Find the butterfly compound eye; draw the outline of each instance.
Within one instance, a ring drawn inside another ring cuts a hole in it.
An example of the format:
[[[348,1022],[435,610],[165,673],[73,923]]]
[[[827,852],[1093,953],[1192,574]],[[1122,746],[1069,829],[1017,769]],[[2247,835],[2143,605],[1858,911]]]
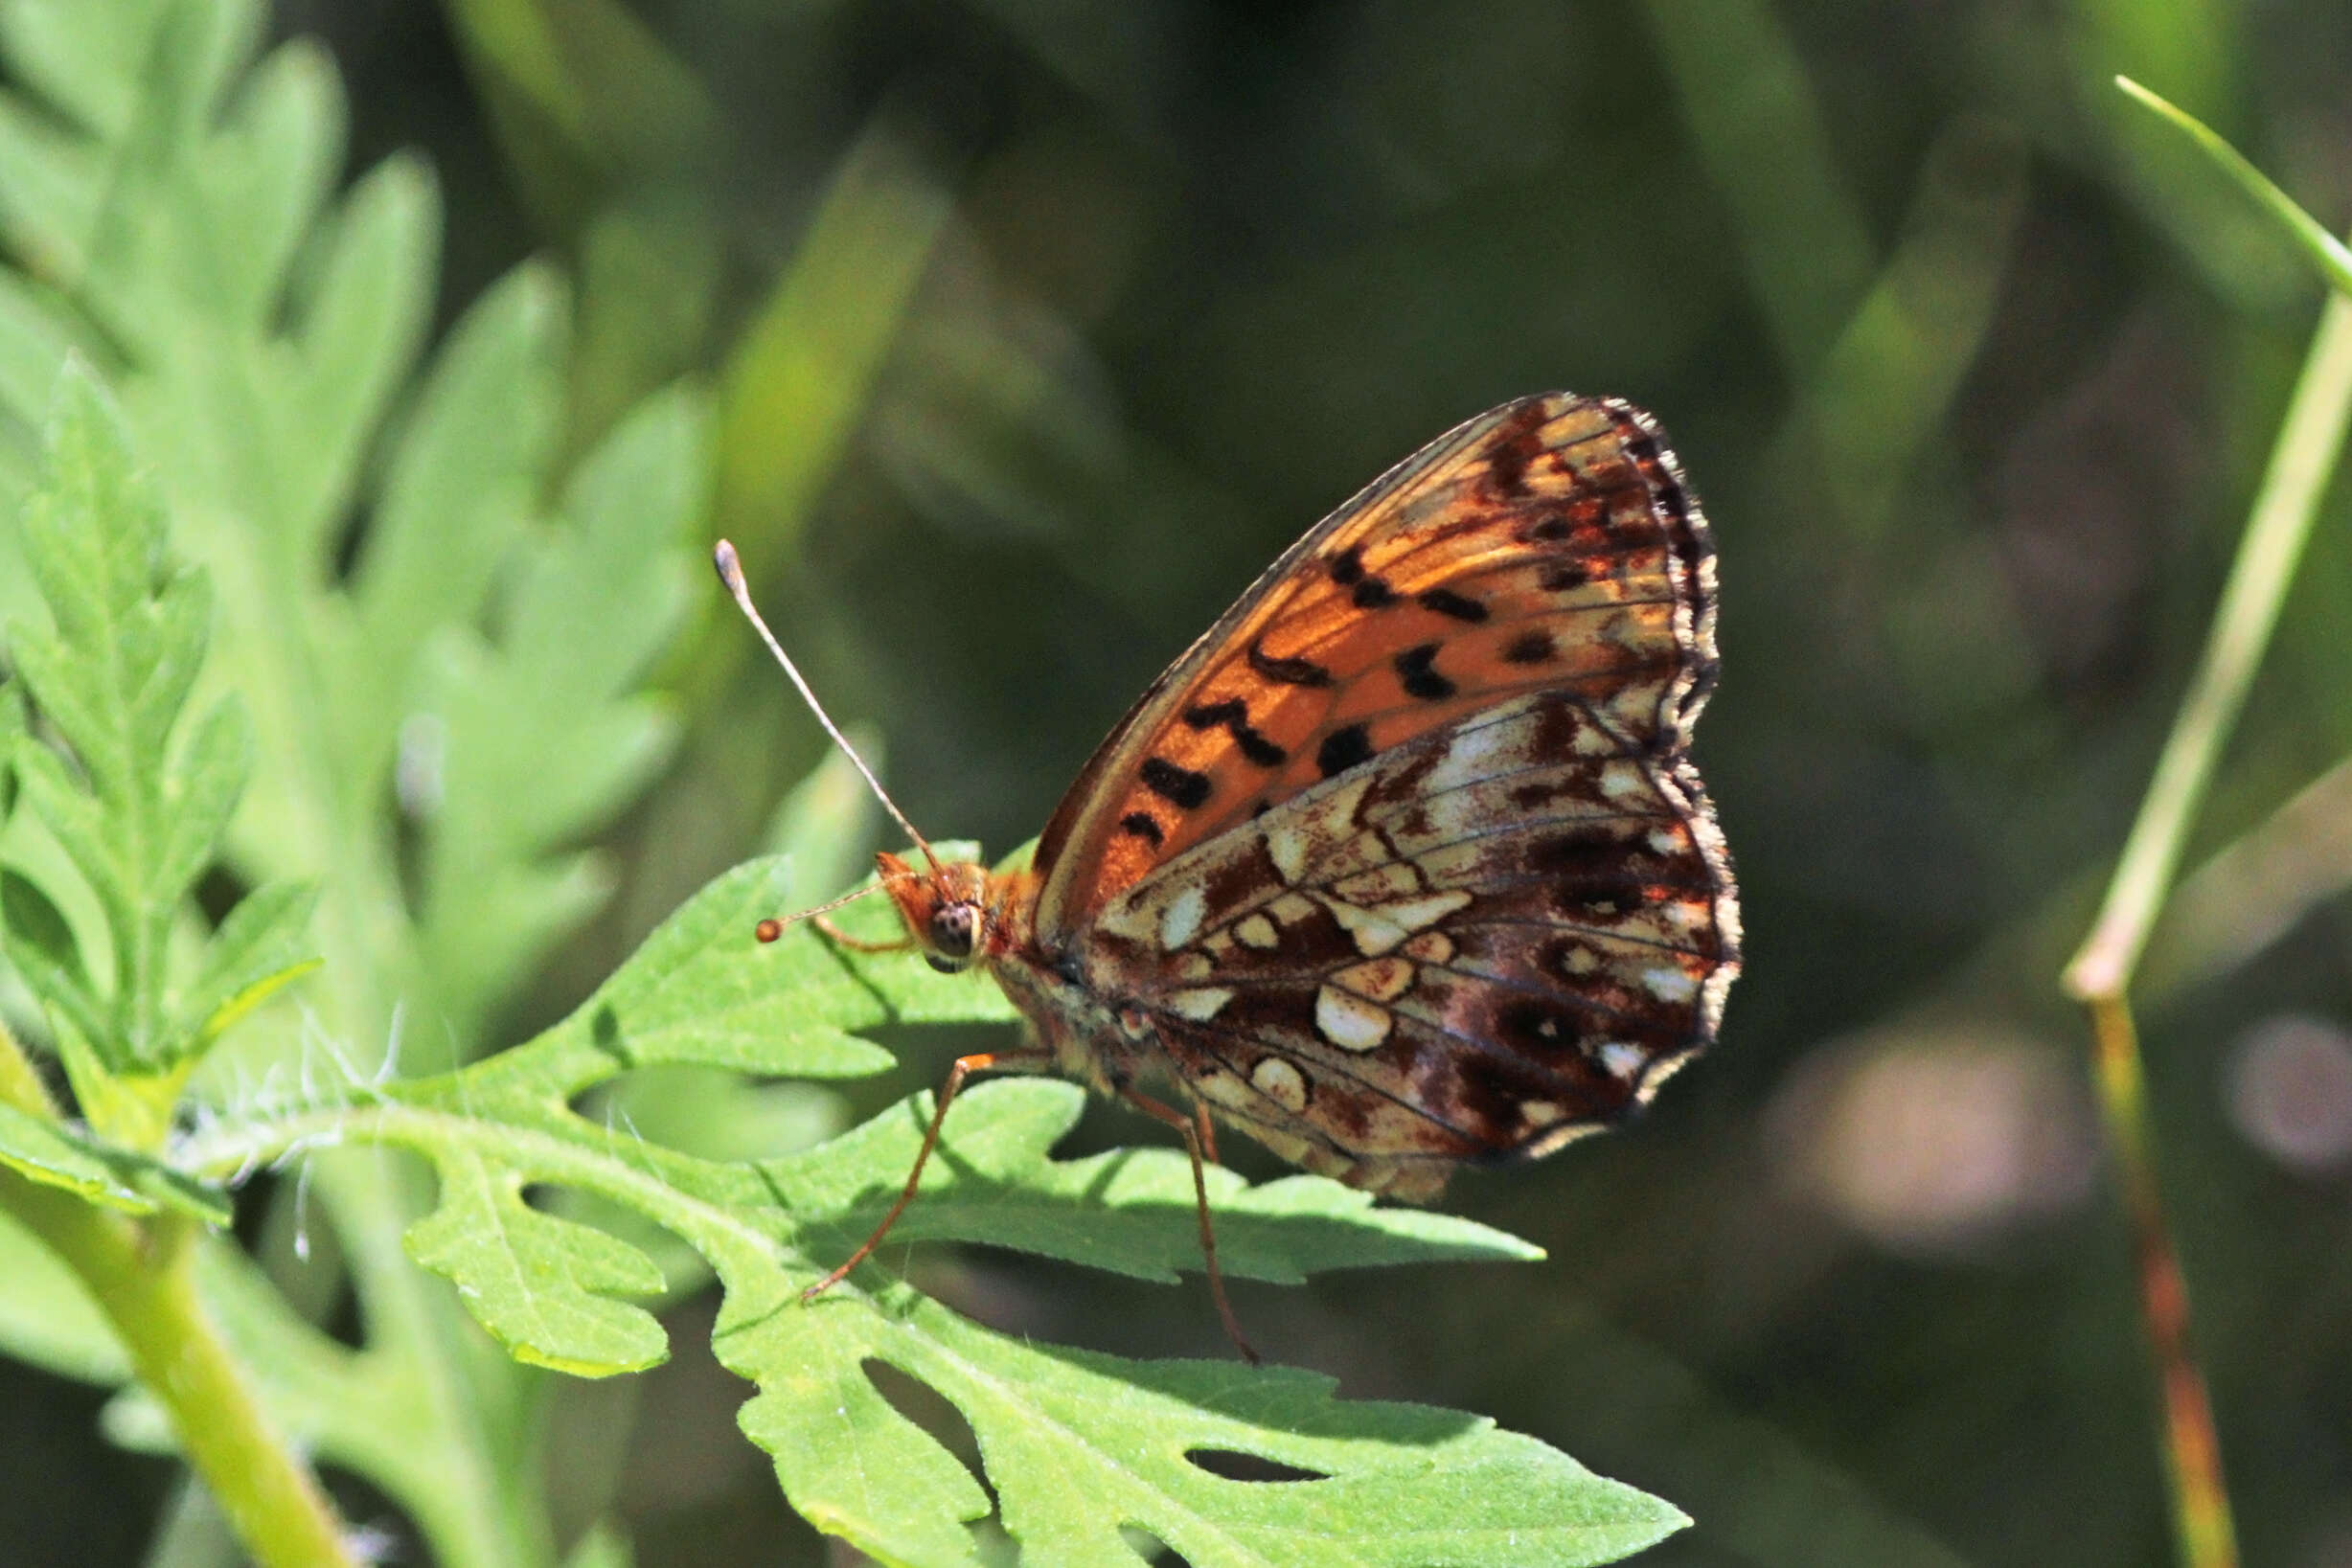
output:
[[[928,922],[926,957],[930,959],[933,967],[947,973],[963,968],[973,953],[980,925],[980,910],[976,904],[959,900],[941,904],[933,913]]]

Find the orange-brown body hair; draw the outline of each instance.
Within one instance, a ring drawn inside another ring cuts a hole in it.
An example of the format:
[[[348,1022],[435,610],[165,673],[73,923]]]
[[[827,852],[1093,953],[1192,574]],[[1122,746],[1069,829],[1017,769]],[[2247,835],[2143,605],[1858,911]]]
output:
[[[1027,868],[1000,875],[972,861],[946,861],[922,869],[886,851],[876,855],[879,879],[906,926],[910,941],[937,969],[958,970],[973,965],[989,966],[1028,941],[1038,878]]]

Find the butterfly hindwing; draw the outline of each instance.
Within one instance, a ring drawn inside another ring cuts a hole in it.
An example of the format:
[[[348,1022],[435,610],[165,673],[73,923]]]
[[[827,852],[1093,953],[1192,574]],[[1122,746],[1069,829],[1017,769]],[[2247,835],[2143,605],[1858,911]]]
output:
[[[1222,1115],[1299,1164],[1406,1197],[1432,1197],[1454,1163],[1549,1150],[1646,1101],[1665,1076],[1711,1038],[1737,962],[1736,910],[1713,826],[1694,810],[1693,780],[1621,741],[1573,697],[1552,692],[1516,700],[1399,748],[1204,845],[1112,902],[1084,943],[1093,984],[1152,1012],[1174,1073]]]
[[[1039,843],[1037,946],[1069,964],[1091,995],[1150,1016],[1168,1069],[1191,1093],[1293,1162],[1403,1196],[1430,1198],[1464,1159],[1544,1152],[1634,1106],[1713,1034],[1738,959],[1737,911],[1726,852],[1683,747],[1714,678],[1712,554],[1701,517],[1648,416],[1618,401],[1552,396],[1504,406],[1432,443],[1305,536],[1151,690],[1089,764]]]

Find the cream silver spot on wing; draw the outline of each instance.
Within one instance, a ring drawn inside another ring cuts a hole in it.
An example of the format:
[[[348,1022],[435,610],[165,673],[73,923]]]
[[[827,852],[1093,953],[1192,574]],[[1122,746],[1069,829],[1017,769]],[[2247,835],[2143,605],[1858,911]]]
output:
[[[1267,854],[1285,882],[1295,885],[1316,858],[1357,832],[1357,813],[1374,777],[1369,773],[1347,780],[1326,794],[1306,793],[1263,818],[1261,826]]]
[[[1272,901],[1266,911],[1281,925],[1292,925],[1311,918],[1314,914],[1316,906],[1313,901],[1301,894],[1286,893]]]
[[[1419,793],[1432,795],[1532,765],[1540,760],[1535,753],[1540,728],[1536,708],[1544,698],[1536,693],[1486,712],[1451,737],[1441,758],[1419,783]]]
[[[1333,975],[1332,982],[1379,1004],[1393,1002],[1412,988],[1416,974],[1415,966],[1406,959],[1391,955],[1353,966]]]
[[[1332,897],[1322,899],[1335,920],[1347,931],[1361,955],[1374,958],[1395,949],[1416,933],[1473,902],[1473,894],[1459,889],[1416,898],[1400,900],[1366,908]]]
[[[1254,1098],[1250,1088],[1233,1074],[1222,1070],[1212,1069],[1194,1078],[1190,1085],[1193,1093],[1214,1104],[1237,1110],[1249,1108]]]
[[[1681,968],[1668,966],[1655,966],[1642,969],[1640,977],[1643,988],[1658,999],[1671,1003],[1686,1003],[1698,992],[1699,981]]]
[[[1180,885],[1161,907],[1157,934],[1162,950],[1174,951],[1187,945],[1199,932],[1206,914],[1206,894],[1199,882],[1188,880]]]
[[[1480,713],[1453,734],[1433,764],[1414,782],[1414,801],[1382,801],[1367,813],[1367,820],[1387,823],[1416,803],[1440,805],[1449,794],[1481,785],[1516,784],[1531,772],[1562,761],[1545,734],[1558,718],[1556,694],[1537,692]],[[1584,721],[1573,726],[1572,750],[1580,760],[1628,757],[1629,743],[1608,725]],[[1639,682],[1629,688],[1654,703],[1655,693]],[[1481,808],[1482,820],[1494,820],[1490,808]]]
[[[1385,1041],[1393,1026],[1393,1017],[1384,1008],[1334,985],[1324,984],[1317,990],[1314,1012],[1316,1029],[1330,1044],[1350,1052],[1364,1053],[1377,1049]]]
[[[1604,1068],[1613,1076],[1624,1080],[1632,1080],[1639,1074],[1648,1055],[1637,1046],[1624,1041],[1607,1041],[1599,1046],[1597,1054]]]
[[[1604,795],[1613,800],[1623,800],[1652,793],[1647,780],[1639,768],[1629,762],[1615,761],[1604,765],[1601,772],[1601,790]]]
[[[1424,892],[1418,868],[1409,860],[1391,860],[1371,870],[1345,877],[1331,884],[1330,892],[1337,898],[1358,905],[1376,904]]]
[[[1402,949],[1404,954],[1421,962],[1435,965],[1443,965],[1450,962],[1456,954],[1455,943],[1441,931],[1425,931],[1405,943]]]
[[[1260,1092],[1289,1111],[1297,1112],[1304,1110],[1308,1099],[1306,1079],[1294,1064],[1279,1057],[1266,1057],[1257,1062],[1251,1071],[1251,1082]]]
[[[1214,1018],[1234,995],[1232,989],[1222,988],[1189,988],[1169,992],[1162,1003],[1165,1010],[1191,1020],[1204,1022]]]

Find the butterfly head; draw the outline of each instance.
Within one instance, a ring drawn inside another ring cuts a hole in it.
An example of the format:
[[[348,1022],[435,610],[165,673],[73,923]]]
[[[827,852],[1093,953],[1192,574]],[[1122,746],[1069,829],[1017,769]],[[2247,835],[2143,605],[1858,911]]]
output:
[[[993,927],[989,873],[977,863],[947,860],[923,869],[884,852],[876,857],[881,884],[898,908],[913,943],[932,968],[943,973],[958,973],[988,955]]]

